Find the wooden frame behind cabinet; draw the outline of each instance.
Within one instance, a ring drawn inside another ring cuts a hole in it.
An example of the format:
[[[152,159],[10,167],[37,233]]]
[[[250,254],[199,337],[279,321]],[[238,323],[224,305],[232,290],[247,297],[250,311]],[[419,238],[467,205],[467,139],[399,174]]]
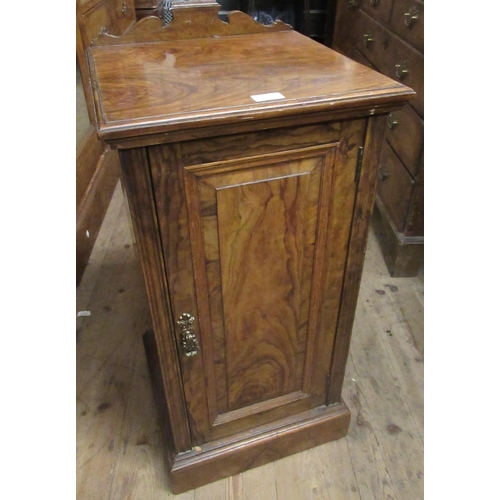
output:
[[[76,283],[79,284],[85,270],[96,239],[120,175],[120,167],[118,153],[112,150],[98,139],[95,127],[95,116],[92,103],[93,99],[90,88],[89,75],[85,53],[92,40],[104,29],[114,34],[121,34],[127,27],[136,22],[136,16],[133,1],[119,2],[115,0],[76,0],[76,53],[82,81],[90,124],[84,136],[77,145],[76,158]]]

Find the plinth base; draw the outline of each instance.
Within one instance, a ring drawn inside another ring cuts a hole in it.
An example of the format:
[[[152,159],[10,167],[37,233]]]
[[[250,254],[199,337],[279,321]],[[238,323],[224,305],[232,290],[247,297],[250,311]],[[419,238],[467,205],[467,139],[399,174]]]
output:
[[[344,403],[324,407],[320,407],[234,436],[202,445],[194,450],[176,455],[171,472],[171,486],[174,493],[180,493],[244,471],[345,436],[348,430],[350,419],[350,412]]]
[[[178,494],[268,463],[293,454],[346,436],[349,426],[351,414],[346,405],[341,403],[318,407],[256,428],[198,446],[189,451],[176,454],[167,449],[165,453],[169,463],[170,483],[172,491]],[[144,343],[157,398],[162,414],[167,446],[173,431],[170,427],[168,417],[165,413],[161,388],[158,383],[158,366],[155,362],[155,356],[153,332],[149,331],[144,336]]]

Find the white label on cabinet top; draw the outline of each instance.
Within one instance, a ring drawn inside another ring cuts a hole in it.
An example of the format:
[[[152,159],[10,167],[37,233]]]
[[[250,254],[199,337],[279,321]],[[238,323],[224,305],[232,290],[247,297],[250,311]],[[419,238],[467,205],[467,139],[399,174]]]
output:
[[[274,92],[270,93],[260,94],[249,96],[256,102],[261,102],[268,101],[272,100],[285,99],[285,96],[278,92]]]

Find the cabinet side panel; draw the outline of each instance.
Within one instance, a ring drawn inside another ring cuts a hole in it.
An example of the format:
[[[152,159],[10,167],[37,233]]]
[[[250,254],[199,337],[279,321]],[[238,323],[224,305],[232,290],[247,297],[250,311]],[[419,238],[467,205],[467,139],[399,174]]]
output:
[[[162,380],[161,384],[165,389],[165,408],[168,413],[167,421],[171,422],[172,427],[167,434],[173,435],[173,440],[170,444],[172,453],[177,453],[191,449],[191,441],[181,382],[181,378],[170,308],[169,293],[166,280],[153,193],[146,148],[138,148],[119,152],[122,168],[122,181],[127,195],[132,223],[150,307]]]
[[[385,130],[386,115],[369,118],[364,148],[365,152],[362,163],[356,196],[348,254],[337,329],[337,333],[335,341],[327,404],[341,402],[341,392],[354,318],[366,247],[369,223],[373,207],[378,171],[378,163]]]

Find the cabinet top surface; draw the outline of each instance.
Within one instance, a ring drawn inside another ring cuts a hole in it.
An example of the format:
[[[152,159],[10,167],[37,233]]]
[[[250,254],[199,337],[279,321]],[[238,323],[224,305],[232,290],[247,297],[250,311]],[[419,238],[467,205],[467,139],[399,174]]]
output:
[[[411,89],[343,56],[328,48],[292,30],[286,30],[267,33],[102,45],[92,47],[88,53],[92,77],[99,134],[102,139],[124,138],[147,134],[259,119],[263,119],[348,108],[405,102],[414,93]],[[280,93],[279,99],[256,101],[252,97]]]

